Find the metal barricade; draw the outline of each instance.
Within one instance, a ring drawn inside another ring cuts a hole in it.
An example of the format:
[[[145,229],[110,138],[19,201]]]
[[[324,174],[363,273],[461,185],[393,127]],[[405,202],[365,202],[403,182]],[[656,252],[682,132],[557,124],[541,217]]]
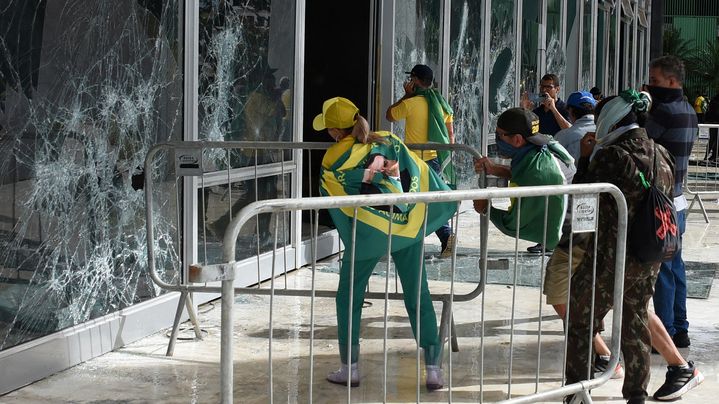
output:
[[[248,288],[237,288],[232,284],[240,265],[235,260],[236,241],[243,224],[260,214],[267,213],[309,211],[315,213],[320,209],[417,203],[459,202],[479,199],[518,198],[520,208],[522,198],[555,195],[595,195],[599,193],[609,193],[615,198],[619,215],[616,270],[610,368],[614,369],[618,361],[622,298],[624,245],[626,237],[626,205],[620,191],[609,183],[558,187],[528,187],[505,189],[489,189],[425,193],[370,195],[337,197],[266,200],[252,203],[244,208],[232,219],[223,240],[224,263],[194,267],[197,271],[205,273],[205,280],[215,279],[222,282],[221,286],[192,285],[188,283],[169,284],[160,279],[154,269],[152,217],[148,216],[148,257],[153,280],[163,288],[187,293],[195,291],[222,293],[221,332],[221,394],[223,402],[233,402],[233,306],[235,294],[266,296],[269,302],[268,394],[270,403],[274,400],[273,357],[273,327],[274,299],[289,296],[301,296],[310,298],[308,361],[309,381],[305,401],[312,402],[315,396],[314,385],[315,310],[321,310],[314,300],[336,296],[334,290],[317,290],[315,282],[317,258],[315,243],[312,249],[310,288],[305,290],[277,289],[275,283],[275,248],[272,254],[272,271],[268,287]],[[539,392],[540,355],[537,356],[535,394],[512,398],[512,364],[515,330],[514,306],[518,296],[513,292],[510,326],[509,359],[506,396],[489,398],[509,399],[513,402],[534,402],[576,393],[585,396],[587,391],[606,382],[611,375],[611,371],[597,378],[567,386],[562,386]],[[485,300],[487,296],[484,292],[481,303],[479,358],[475,355],[471,344],[462,356],[448,355],[448,392],[435,394],[447,394],[447,401],[451,401],[453,392],[453,357],[460,365],[467,360],[481,362],[481,366],[478,401],[484,401],[485,335]],[[455,248],[449,273],[449,294],[434,295],[433,299],[443,301],[442,322],[444,328],[442,341],[456,341],[458,333],[454,326],[455,304],[462,302],[463,297],[455,294],[455,267],[457,257]],[[388,283],[391,259],[388,259],[384,293],[366,294],[368,299],[382,299],[385,303],[384,320],[382,390],[383,401],[387,401],[388,388],[387,381],[387,301],[396,298],[402,298],[400,293],[390,293]],[[481,237],[479,275],[476,289],[466,295],[466,301],[477,296],[483,290],[487,277],[487,224],[485,220],[480,226]],[[415,399],[421,402],[420,389],[419,347],[417,345],[415,373],[416,385]],[[513,291],[518,289],[517,273],[518,249],[515,238]],[[541,296],[537,345],[538,353],[542,345]],[[152,206],[152,186],[148,183],[148,206]],[[316,238],[318,224],[316,213],[312,232]],[[348,402],[352,400],[352,390],[348,384],[346,391]],[[275,214],[274,227],[278,226],[279,216]],[[431,401],[437,401],[437,396],[431,396]]]
[[[716,202],[719,197],[719,163],[716,161],[719,156],[719,143],[717,140],[717,132],[719,132],[719,124],[699,124],[699,137],[694,145],[690,158],[690,163],[684,185],[684,191],[691,197],[691,201],[686,213],[687,216],[691,213],[695,203],[698,204],[700,210],[704,217],[706,224],[710,222],[704,200],[710,199]]]
[[[198,141],[196,142],[169,142],[156,145],[149,151],[145,161],[147,209],[146,213],[148,228],[148,247],[153,243],[153,184],[152,167],[155,156],[160,152],[169,151],[191,155],[194,160],[187,165],[191,168],[177,176],[201,176],[204,164],[202,151],[210,149],[222,149],[227,162],[231,161],[230,150],[242,150],[248,160],[256,165],[240,168],[253,175],[248,179],[254,182],[254,194],[258,195],[257,189],[258,179],[271,175],[272,171],[265,169],[258,170],[257,163],[262,153],[272,153],[276,162],[269,165],[280,169],[279,174],[283,181],[281,198],[291,197],[285,194],[284,175],[297,167],[284,159],[284,151],[325,150],[335,144],[320,142],[264,142],[230,141],[218,142]],[[219,281],[224,277],[221,265],[181,265],[177,282],[170,289],[170,284],[161,280],[154,269],[154,251],[150,250],[148,256],[153,280],[164,289],[177,291],[181,293],[166,354],[172,356],[184,307],[191,319],[196,340],[202,339],[202,334],[193,307],[192,298],[193,284]],[[274,243],[263,252],[260,248],[260,227],[257,219],[254,256],[258,275],[253,282],[258,285],[268,277],[263,275],[260,270],[261,263],[260,257],[270,255],[274,267],[278,245],[278,230],[274,231]],[[480,154],[471,146],[459,144],[407,144],[409,148],[421,154],[429,150],[449,150],[453,157],[458,152],[466,153],[469,158],[481,158]],[[441,335],[448,335],[447,328],[451,326],[451,319],[447,316],[448,294],[432,295],[432,300],[443,302],[442,319],[440,325]],[[483,286],[481,282],[473,290],[463,295],[454,296],[455,301],[470,301],[481,293]],[[285,244],[283,244],[283,274],[298,266],[293,266],[298,259],[288,259]],[[225,181],[227,192],[231,193],[233,180],[230,174],[230,165],[220,179]],[[307,296],[307,290],[293,290],[285,288],[279,294],[290,296]],[[334,297],[337,292],[333,290],[317,291],[319,297]],[[390,299],[401,300],[403,294],[394,292],[390,295]],[[232,198],[230,193],[228,206],[230,221],[232,218]],[[204,258],[208,256],[206,242],[207,236],[203,234]],[[367,298],[384,298],[380,293],[368,293]],[[456,351],[458,347],[456,339],[452,339],[452,349]],[[176,156],[177,161],[182,165],[183,156]],[[286,219],[283,214],[282,227],[287,227]],[[201,228],[205,231],[203,214]],[[205,189],[204,177],[200,188]],[[206,211],[204,197],[201,204]],[[193,156],[191,151],[197,151],[200,153]],[[218,184],[216,179],[209,184]],[[254,259],[246,259],[247,264]]]

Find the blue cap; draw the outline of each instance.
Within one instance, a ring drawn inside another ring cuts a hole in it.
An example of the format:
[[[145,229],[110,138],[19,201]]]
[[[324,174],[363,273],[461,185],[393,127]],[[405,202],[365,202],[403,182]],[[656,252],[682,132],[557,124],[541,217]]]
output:
[[[567,105],[578,108],[583,108],[581,104],[587,103],[591,105],[592,107],[596,106],[596,101],[591,93],[586,91],[577,91],[579,92],[574,92],[570,94],[566,102]]]

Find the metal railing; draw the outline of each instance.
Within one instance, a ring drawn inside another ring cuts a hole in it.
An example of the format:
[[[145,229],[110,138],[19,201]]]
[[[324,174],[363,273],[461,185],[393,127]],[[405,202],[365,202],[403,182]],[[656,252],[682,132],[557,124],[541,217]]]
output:
[[[418,203],[458,202],[479,199],[518,198],[521,208],[521,199],[528,197],[547,197],[551,195],[576,195],[608,193],[614,196],[619,214],[614,304],[614,314],[612,326],[611,360],[608,369],[614,369],[618,361],[621,320],[624,248],[626,237],[626,204],[620,190],[608,184],[543,187],[526,187],[506,189],[486,189],[422,193],[266,200],[252,203],[240,210],[230,223],[224,236],[223,245],[224,262],[220,264],[195,266],[197,270],[214,274],[204,279],[216,279],[221,281],[221,286],[194,285],[186,283],[170,284],[162,280],[156,272],[154,262],[152,217],[148,212],[148,258],[152,278],[161,288],[187,293],[195,291],[221,293],[222,304],[221,323],[221,394],[223,402],[233,402],[233,306],[235,294],[265,295],[270,299],[269,401],[273,402],[272,354],[273,300],[275,296],[304,296],[310,298],[310,361],[309,402],[313,397],[313,362],[315,298],[335,297],[335,291],[317,290],[315,286],[316,253],[317,243],[313,244],[311,261],[312,283],[310,290],[276,289],[274,280],[276,276],[274,250],[269,288],[236,288],[233,283],[239,264],[236,259],[236,241],[243,224],[263,213],[308,211],[317,213],[320,209]],[[456,341],[456,331],[449,323],[454,324],[454,303],[475,297],[481,293],[487,278],[487,226],[485,220],[480,229],[482,233],[480,251],[480,276],[478,284],[474,291],[465,297],[454,295],[454,268],[456,261],[456,248],[451,260],[450,283],[450,294],[433,296],[433,300],[443,300],[442,322],[443,328],[441,341]],[[534,402],[576,393],[590,401],[587,391],[606,382],[612,374],[610,370],[598,378],[541,392],[538,391],[540,363],[538,358],[535,392],[524,397],[513,398],[508,402]],[[399,293],[390,293],[386,287],[384,292],[365,297],[387,300],[402,297]],[[506,398],[510,400],[512,381],[512,352],[510,354],[508,389]],[[449,402],[452,395],[452,355],[449,355]],[[482,328],[480,353],[483,373],[484,365],[484,327]],[[152,206],[151,179],[146,190],[148,207]],[[517,286],[517,246],[515,243],[515,263],[514,290]],[[385,365],[383,388],[385,400],[387,392],[386,369]],[[482,294],[482,325],[485,312],[485,294]],[[316,241],[318,224],[316,220],[313,224],[313,233]],[[225,142],[219,142],[208,147],[226,147]],[[514,331],[514,294],[511,325]],[[348,384],[346,397],[351,400],[351,390]],[[541,347],[541,322],[537,347]],[[417,366],[416,378],[418,387],[420,372]],[[417,386],[416,400],[420,402],[420,394]],[[275,228],[278,224],[279,216],[275,215]],[[387,316],[385,308],[385,330],[387,326]],[[417,347],[417,364],[419,361],[419,347]],[[510,340],[510,351],[515,346]],[[480,383],[480,391],[484,383],[483,379]],[[480,394],[480,402],[483,398],[483,390]],[[388,336],[385,331],[385,344]]]
[[[202,339],[202,332],[199,326],[192,301],[193,284],[223,280],[225,270],[224,264],[212,265],[190,265],[180,264],[181,269],[175,285],[160,279],[155,270],[155,254],[152,248],[154,234],[153,203],[154,181],[152,171],[155,156],[162,151],[183,152],[194,150],[201,152],[195,156],[196,161],[187,163],[192,167],[186,172],[175,174],[179,177],[186,175],[203,176],[202,189],[205,189],[203,168],[205,164],[203,151],[211,149],[223,149],[227,168],[222,175],[227,192],[231,192],[233,179],[232,171],[250,170],[250,180],[254,181],[255,194],[257,198],[257,179],[264,176],[278,175],[284,179],[284,175],[296,168],[292,161],[285,161],[284,151],[325,150],[336,143],[318,142],[279,142],[233,141],[214,142],[210,141],[196,141],[192,142],[170,142],[155,145],[148,153],[145,160],[146,204],[146,214],[148,230],[148,258],[153,279],[161,288],[181,292],[166,355],[172,356],[179,330],[179,325],[184,308],[189,313],[196,339]],[[460,144],[432,144],[407,144],[409,148],[420,153],[431,150],[449,150],[453,156],[459,152],[465,153],[472,158],[482,158],[480,154],[471,146]],[[263,253],[260,248],[260,228],[259,221],[255,227],[256,234],[255,257],[244,260],[245,264],[256,259],[257,276],[253,283],[258,284],[268,278],[260,272],[260,257]],[[432,300],[443,302],[442,318],[440,324],[440,329],[443,336],[447,335],[447,328],[451,326],[451,319],[447,317],[448,295],[432,295]],[[231,156],[230,150],[250,151],[246,159],[255,166],[236,168],[230,167]],[[454,297],[455,301],[470,301],[481,293],[484,285],[481,281],[474,290],[463,295]],[[260,153],[273,153],[277,162],[257,168]],[[294,290],[285,288],[277,294],[288,296],[307,296],[307,290]],[[274,229],[274,245],[271,250],[273,266],[278,248],[278,229]],[[317,291],[317,297],[334,297],[337,292],[333,290]],[[283,247],[284,267],[283,274],[287,275],[288,265],[286,243]],[[204,256],[207,260],[207,237],[203,234]],[[232,194],[228,198],[228,208],[232,220]],[[390,299],[402,299],[402,293],[390,293]],[[368,293],[367,298],[382,298],[381,293]],[[459,350],[456,339],[452,339],[452,350]],[[205,232],[205,218],[203,214],[200,228]],[[486,237],[487,224],[483,223],[482,234]],[[287,227],[283,215],[282,228]],[[479,179],[483,188],[484,176]],[[207,203],[203,196],[202,207]],[[282,197],[292,196],[284,194],[284,184]],[[180,161],[182,156],[175,156]]]
[[[715,200],[719,197],[719,143],[716,132],[719,131],[719,124],[699,124],[700,135],[694,145],[690,160],[690,164],[684,184],[684,191],[692,198],[686,212],[687,217],[691,212],[696,202],[707,224],[710,222],[705,203],[703,199],[711,198]],[[712,140],[712,131],[715,133]]]

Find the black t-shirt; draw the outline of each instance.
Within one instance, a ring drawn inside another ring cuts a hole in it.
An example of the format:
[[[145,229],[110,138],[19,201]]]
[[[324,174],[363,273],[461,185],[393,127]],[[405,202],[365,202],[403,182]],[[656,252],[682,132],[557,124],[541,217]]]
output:
[[[554,136],[561,128],[554,117],[553,113],[549,110],[545,110],[543,106],[539,106],[532,111],[539,117],[539,131],[540,133]],[[569,120],[569,115],[565,103],[560,99],[558,99],[555,104],[558,111],[565,119]]]

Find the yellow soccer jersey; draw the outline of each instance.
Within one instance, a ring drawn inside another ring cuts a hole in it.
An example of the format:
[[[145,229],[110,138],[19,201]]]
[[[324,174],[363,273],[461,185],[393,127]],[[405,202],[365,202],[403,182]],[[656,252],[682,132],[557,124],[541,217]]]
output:
[[[424,96],[415,96],[401,101],[398,105],[391,109],[391,116],[396,121],[405,119],[405,137],[404,142],[407,144],[424,144],[428,142],[428,104]],[[413,152],[419,156],[425,161],[433,159],[437,157],[436,151],[417,150]],[[452,115],[445,114],[445,124],[453,121]]]

